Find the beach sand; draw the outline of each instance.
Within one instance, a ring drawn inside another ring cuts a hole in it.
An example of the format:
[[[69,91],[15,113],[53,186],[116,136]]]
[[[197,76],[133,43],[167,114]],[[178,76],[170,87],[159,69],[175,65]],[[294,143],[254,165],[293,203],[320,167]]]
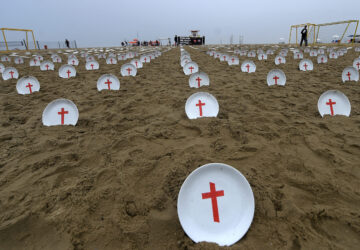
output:
[[[129,61],[121,61],[116,65],[106,65],[104,59],[99,59],[100,71],[86,71],[82,57],[75,78],[63,79],[58,76],[59,64],[55,64],[55,71],[43,72],[37,67],[30,67],[27,59],[24,65],[16,65],[21,77],[27,75],[36,76],[41,86],[40,92],[24,96],[16,93],[16,80],[0,81],[0,249],[219,249],[216,244],[203,243],[195,244],[183,231],[177,215],[177,196],[183,181],[194,170],[205,163],[220,162],[228,164],[239,170],[249,181],[255,196],[255,212],[253,222],[246,236],[228,249],[356,249],[360,244],[360,82],[342,83],[341,72],[360,54],[352,50],[337,60],[329,59],[329,63],[318,65],[313,57],[314,72],[302,72],[298,70],[298,60],[292,60],[292,53],[288,53],[286,65],[275,66],[273,54],[266,62],[253,59],[257,66],[256,73],[242,73],[239,66],[230,66],[205,54],[207,49],[186,47],[192,58],[210,78],[210,86],[199,89],[191,89],[180,65],[180,48],[173,49],[138,70],[138,75],[132,78],[120,76],[120,65]],[[58,98],[70,99],[78,106],[80,116],[76,126],[44,127],[41,120],[42,113],[47,104]],[[220,108],[217,118],[188,119],[184,110],[186,99],[192,94],[199,91],[209,92],[217,98]],[[318,98],[324,92],[331,89],[340,90],[349,98],[352,106],[350,117],[321,117],[317,109]],[[120,90],[97,92],[96,81],[104,73],[112,73],[120,78]],[[283,69],[287,78],[287,85],[267,87],[266,74],[274,68]],[[51,56],[43,53],[45,60]],[[248,58],[240,56],[240,62]]]

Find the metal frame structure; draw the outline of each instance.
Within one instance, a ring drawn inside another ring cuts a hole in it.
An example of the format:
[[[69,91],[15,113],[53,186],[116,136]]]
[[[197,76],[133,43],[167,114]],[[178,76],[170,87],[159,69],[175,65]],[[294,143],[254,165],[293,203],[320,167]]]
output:
[[[39,49],[36,43],[36,42],[33,30],[28,29],[24,29],[6,28],[0,28],[0,29],[2,32],[3,37],[6,47],[6,51],[10,51],[9,50],[6,38],[5,31],[17,31],[26,32],[26,47],[28,51],[29,49],[29,45],[28,32],[31,32],[35,48],[35,49]],[[3,52],[5,51],[1,51]]]
[[[315,45],[317,41],[319,35],[320,29],[320,27],[325,26],[335,25],[340,24],[347,24],[347,25],[340,39],[339,40],[338,44],[341,44],[341,42],[351,23],[356,23],[356,25],[354,33],[354,38],[352,42],[353,43],[355,42],[355,38],[359,24],[359,20],[346,20],[348,21],[330,22],[331,23],[316,24],[308,23],[296,25],[292,25],[290,28],[289,41],[289,45],[291,42],[291,37],[293,28],[297,29],[296,30],[296,45],[298,45],[298,28],[300,27],[304,27],[306,24],[309,28],[309,35],[312,27],[313,28],[314,34],[314,39],[312,44]]]

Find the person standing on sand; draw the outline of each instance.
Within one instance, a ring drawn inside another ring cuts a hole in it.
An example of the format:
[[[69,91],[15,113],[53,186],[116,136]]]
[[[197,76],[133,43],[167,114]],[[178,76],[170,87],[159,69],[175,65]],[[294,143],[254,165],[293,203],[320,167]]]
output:
[[[68,40],[66,39],[65,38],[65,43],[67,48],[70,48],[70,44]]]
[[[300,48],[302,45],[303,41],[305,41],[305,46],[308,46],[307,33],[307,25],[305,25],[305,26],[301,31],[301,37]]]

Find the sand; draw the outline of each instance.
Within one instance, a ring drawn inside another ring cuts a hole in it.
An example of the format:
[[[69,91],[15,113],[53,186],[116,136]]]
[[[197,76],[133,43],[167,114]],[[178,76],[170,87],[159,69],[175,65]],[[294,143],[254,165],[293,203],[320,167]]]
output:
[[[230,66],[205,54],[206,48],[195,49],[186,47],[192,58],[210,78],[210,87],[200,88],[216,97],[220,106],[218,118],[187,119],[184,109],[186,98],[199,90],[190,88],[179,62],[180,49],[172,49],[138,71],[138,76],[131,78],[120,76],[120,65],[128,61],[119,61],[118,65],[106,65],[104,59],[100,60],[100,71],[86,71],[81,57],[76,79],[61,79],[58,75],[59,64],[53,72],[41,72],[38,67],[30,67],[27,60],[25,65],[17,66],[21,76],[30,75],[37,77],[41,85],[40,92],[24,96],[16,93],[16,80],[0,81],[0,249],[218,249],[218,245],[206,243],[196,244],[184,233],[179,222],[176,209],[178,192],[185,178],[199,166],[213,162],[226,163],[236,168],[248,179],[255,196],[255,213],[253,222],[246,236],[228,249],[356,249],[360,243],[360,82],[341,83],[341,71],[360,55],[352,50],[338,60],[329,60],[328,64],[318,65],[313,57],[314,72],[299,72],[297,62],[289,52],[286,65],[274,66],[274,54],[265,62],[254,59],[258,69],[253,74],[242,73],[239,66]],[[68,98],[78,106],[80,116],[77,126],[43,127],[41,120],[42,112],[48,103],[58,98]],[[317,100],[325,90],[337,89],[346,94],[352,104],[351,117],[321,117],[317,110]],[[98,78],[105,73],[112,73],[120,78],[120,91],[97,91],[96,84]],[[276,67],[286,72],[287,82],[285,87],[267,87],[266,80],[267,72]],[[42,53],[47,60],[50,55]]]

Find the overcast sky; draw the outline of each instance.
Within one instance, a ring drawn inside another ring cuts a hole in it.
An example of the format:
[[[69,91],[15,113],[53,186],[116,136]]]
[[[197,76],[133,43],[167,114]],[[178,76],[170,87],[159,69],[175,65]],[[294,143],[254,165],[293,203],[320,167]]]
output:
[[[130,40],[138,36],[142,40],[154,40],[160,37],[171,37],[173,42],[174,35],[189,35],[190,29],[199,29],[201,34],[206,36],[207,43],[229,43],[231,34],[233,34],[233,40],[237,43],[240,35],[244,36],[244,43],[278,43],[280,37],[288,39],[290,25],[308,22],[321,23],[360,18],[360,0],[342,0],[338,1],[328,0],[192,0],[129,0],[125,1],[121,0],[0,0],[0,26],[8,28],[22,28],[33,29],[37,40],[44,41],[62,41],[66,38],[77,41],[78,47],[101,46],[118,46],[123,39]],[[9,40],[17,38],[9,32]]]

